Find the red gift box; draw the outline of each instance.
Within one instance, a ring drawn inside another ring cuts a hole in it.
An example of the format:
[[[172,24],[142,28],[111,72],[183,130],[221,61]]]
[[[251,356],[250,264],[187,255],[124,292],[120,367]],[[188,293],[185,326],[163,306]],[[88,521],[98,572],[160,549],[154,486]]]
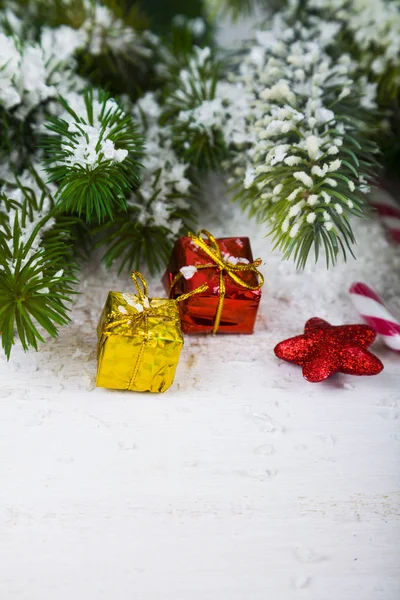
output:
[[[164,287],[171,298],[175,299],[189,293],[194,294],[179,304],[182,329],[184,333],[234,333],[251,334],[253,331],[261,294],[263,278],[256,268],[261,264],[260,258],[254,262],[249,239],[245,237],[222,238],[217,239],[203,229],[197,236],[190,233],[176,242],[167,270],[163,278]],[[186,279],[181,271],[181,267],[196,267],[196,269],[186,269]],[[201,238],[203,233],[207,239]],[[197,288],[202,288],[196,293]]]

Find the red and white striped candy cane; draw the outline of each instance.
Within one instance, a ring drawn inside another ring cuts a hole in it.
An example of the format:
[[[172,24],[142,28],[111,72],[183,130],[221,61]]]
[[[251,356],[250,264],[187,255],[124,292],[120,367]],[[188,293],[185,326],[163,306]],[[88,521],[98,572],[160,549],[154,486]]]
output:
[[[382,188],[375,188],[370,195],[370,203],[373,208],[375,208],[381,220],[386,227],[390,236],[395,242],[400,243],[400,206],[386,190]]]
[[[366,323],[372,327],[382,338],[385,344],[392,349],[400,352],[400,321],[394,317],[384,305],[382,301],[373,290],[363,283],[357,282],[352,284],[349,290],[352,300],[356,308]]]

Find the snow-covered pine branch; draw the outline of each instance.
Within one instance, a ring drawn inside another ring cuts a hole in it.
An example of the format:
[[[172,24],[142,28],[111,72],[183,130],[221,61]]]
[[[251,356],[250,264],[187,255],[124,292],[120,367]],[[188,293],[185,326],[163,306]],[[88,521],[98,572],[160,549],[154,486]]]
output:
[[[139,177],[139,163],[143,145],[142,140],[131,117],[125,113],[120,105],[101,90],[95,91],[89,89],[84,95],[70,94],[67,99],[59,99],[65,110],[63,114],[49,120],[47,127],[51,133],[46,139],[47,165],[50,181],[58,183],[56,198],[61,209],[84,215],[88,222],[94,216],[101,222],[107,215],[111,218],[116,208],[126,206],[125,195],[137,184]]]
[[[161,267],[167,261],[172,245],[178,234],[183,232],[194,222],[196,213],[196,199],[193,193],[193,186],[189,176],[190,165],[178,157],[173,147],[173,133],[170,126],[160,124],[162,110],[154,94],[149,92],[137,102],[132,111],[134,120],[139,123],[139,128],[145,139],[142,176],[139,185],[127,197],[127,212],[120,213],[116,218],[102,229],[106,234],[101,243],[107,247],[105,258],[108,267],[117,261],[120,268],[138,268],[142,262],[146,261],[151,270]]]
[[[218,170],[228,155],[228,149],[231,144],[239,144],[250,141],[245,119],[252,109],[248,104],[243,86],[231,83],[223,78],[223,68],[209,47],[202,48],[195,46],[191,54],[187,55],[185,64],[173,78],[168,82],[162,114],[162,122],[170,125],[175,151],[191,164],[198,167]]]
[[[0,329],[2,333],[2,345],[8,359],[15,339],[15,329],[25,350],[30,346],[37,348],[38,341],[43,341],[43,332],[56,337],[58,327],[68,322],[66,303],[70,301],[74,281],[73,268],[68,243],[70,235],[69,231],[59,227],[52,211],[54,204],[50,188],[42,185],[39,173],[33,170],[23,172],[12,181],[12,178],[0,188]]]
[[[324,29],[324,24],[330,24],[331,32],[329,43],[335,53],[335,46],[349,51],[357,62],[358,70],[368,76],[371,80],[380,82],[383,86],[383,90],[387,95],[388,90],[392,92],[392,97],[400,88],[400,8],[397,0],[308,0],[305,6],[305,18],[309,25],[320,31]],[[294,10],[298,4],[298,0],[291,0],[291,4]],[[380,98],[384,103],[387,98]]]
[[[367,127],[362,110],[374,110],[375,85],[361,86],[351,78],[355,67],[347,55],[334,62],[325,51],[323,43],[302,27],[287,27],[281,17],[276,16],[271,29],[257,32],[255,40],[239,66],[236,78],[237,85],[244,86],[250,109],[247,118],[250,137],[254,139],[246,154],[240,153],[235,172],[237,177],[243,179],[243,189],[237,194],[244,206],[263,220],[269,219],[274,240],[287,258],[293,255],[298,265],[303,268],[313,245],[317,259],[322,246],[328,264],[335,262],[339,251],[346,255],[354,242],[349,216],[362,216],[365,203],[363,197],[373,176],[377,174],[376,147],[365,135]]]

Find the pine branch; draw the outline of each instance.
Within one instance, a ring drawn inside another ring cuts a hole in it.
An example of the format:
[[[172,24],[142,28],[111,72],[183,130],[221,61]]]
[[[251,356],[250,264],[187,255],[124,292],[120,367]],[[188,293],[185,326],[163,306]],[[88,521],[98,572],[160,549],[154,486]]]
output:
[[[390,106],[399,94],[400,88],[400,13],[398,0],[367,0],[361,3],[356,0],[297,0],[288,11],[288,17],[292,16],[294,22],[301,21],[305,27],[319,35],[325,31],[327,49],[331,56],[338,57],[344,53],[349,53],[354,60],[359,76],[365,75],[369,81],[378,84],[378,98],[380,106]]]
[[[226,112],[223,101],[217,94],[217,88],[220,66],[211,53],[210,47],[202,48],[194,47],[192,53],[185,56],[185,61],[177,75],[172,68],[170,80],[165,90],[163,115],[161,119],[162,123],[171,125],[175,151],[186,161],[201,169],[218,169],[221,161],[227,154],[226,142],[223,131]]]
[[[246,174],[242,154],[238,154],[236,170],[237,178],[244,178],[244,187],[237,194],[244,208],[261,220],[271,222],[270,231],[276,248],[281,250],[285,258],[293,257],[299,268],[303,268],[312,249],[317,260],[323,250],[328,266],[335,263],[339,254],[353,254],[352,247],[355,241],[350,222],[350,216],[363,217],[365,209],[363,194],[379,172],[376,145],[367,139],[368,113],[362,105],[371,101],[364,99],[359,86],[351,80],[352,64],[346,55],[334,63],[322,50],[317,41],[296,39],[296,29],[285,30],[280,23],[276,31],[277,38],[274,44],[268,36],[258,35],[259,44],[252,47],[252,60],[243,60],[238,82],[245,85],[253,111],[249,116],[249,128],[255,143],[249,148]]]
[[[23,37],[42,47],[47,71],[55,68],[56,72],[60,72],[60,58],[66,70],[73,66],[76,74],[89,80],[93,85],[104,87],[113,94],[128,93],[133,96],[137,96],[138,90],[146,86],[149,73],[152,69],[153,57],[153,46],[156,42],[156,37],[145,30],[148,21],[136,4],[119,0],[88,1],[84,0],[36,0],[27,8],[23,2],[13,3],[13,21],[19,21],[18,28],[24,30]],[[135,76],[131,77],[134,69]],[[60,93],[65,93],[61,88]]]
[[[99,246],[107,248],[103,258],[108,269],[118,264],[118,273],[130,270],[140,270],[145,263],[151,274],[158,272],[168,263],[175,237],[186,232],[190,226],[190,215],[182,211],[176,211],[170,216],[176,220],[181,220],[182,225],[173,237],[168,227],[157,225],[150,220],[143,225],[140,221],[140,208],[130,207],[127,213],[121,213],[97,231],[102,237]]]
[[[8,168],[12,171],[20,172],[31,160],[37,148],[39,140],[39,136],[35,128],[35,120],[37,116],[33,110],[23,119],[16,118],[10,111],[5,110],[0,105],[0,162],[6,163]],[[0,180],[2,178],[0,173]]]
[[[63,98],[59,99],[66,112],[62,117],[50,118],[47,128],[57,135],[48,136],[44,143],[47,154],[47,170],[51,181],[59,184],[56,199],[60,209],[82,215],[89,221],[94,217],[100,222],[107,216],[111,218],[116,210],[126,207],[125,195],[139,182],[139,159],[142,154],[143,142],[130,116],[126,115],[120,106],[103,91],[96,93],[90,90],[85,93],[84,98],[76,97],[75,111]]]
[[[174,150],[172,129],[160,124],[161,108],[153,94],[147,93],[136,105],[134,112],[140,128],[146,139],[146,153],[143,158],[143,177],[137,189],[127,197],[127,213],[119,212],[113,221],[105,223],[98,231],[101,237],[99,245],[108,247],[104,258],[107,266],[111,267],[115,262],[119,263],[119,269],[132,268],[138,269],[144,261],[152,274],[168,262],[169,254],[176,237],[194,224],[196,199],[195,190],[190,179],[190,165],[181,161]]]
[[[154,49],[157,60],[156,70],[159,76],[160,83],[170,82],[174,78],[178,78],[180,71],[186,67],[192,55],[195,46],[202,48],[213,45],[213,40],[210,29],[205,21],[201,18],[193,19],[189,19],[178,13],[171,22],[168,33],[163,39],[163,43]]]
[[[130,3],[118,0],[107,0],[103,6],[95,3],[86,11],[85,22],[82,27],[87,33],[88,38],[86,46],[79,56],[79,73],[89,79],[93,85],[104,87],[113,94],[128,94],[132,97],[137,97],[140,90],[148,86],[148,78],[153,66],[154,56],[153,46],[159,44],[156,36],[144,30],[149,21],[136,3],[127,8]]]
[[[119,213],[113,220],[106,223],[96,231],[101,235],[101,240],[98,245],[107,247],[104,259],[106,266],[110,268],[117,262],[119,265],[118,272],[128,269],[139,270],[145,263],[152,275],[162,269],[168,262],[173,244],[178,236],[184,234],[194,226],[196,219],[196,213],[193,208],[189,208],[189,200],[194,201],[194,197],[187,193],[174,191],[171,185],[165,181],[161,181],[163,174],[160,169],[152,181],[152,195],[148,198],[144,198],[139,187],[134,196],[128,199],[128,212]],[[144,186],[143,193],[147,195],[148,189]],[[171,187],[165,196],[167,186]]]
[[[37,350],[39,342],[44,342],[43,330],[53,337],[57,335],[58,327],[68,322],[66,303],[70,302],[75,280],[71,272],[66,273],[62,267],[65,263],[65,247],[62,237],[46,247],[41,246],[42,233],[51,226],[52,217],[51,213],[35,222],[31,214],[33,207],[29,198],[22,204],[8,198],[3,194],[0,198],[0,205],[7,216],[7,220],[3,217],[0,221],[2,229],[0,233],[0,329],[2,333],[2,343],[6,356],[10,357],[11,349],[15,342],[15,329],[25,351],[30,345]],[[36,206],[41,203],[35,200]]]

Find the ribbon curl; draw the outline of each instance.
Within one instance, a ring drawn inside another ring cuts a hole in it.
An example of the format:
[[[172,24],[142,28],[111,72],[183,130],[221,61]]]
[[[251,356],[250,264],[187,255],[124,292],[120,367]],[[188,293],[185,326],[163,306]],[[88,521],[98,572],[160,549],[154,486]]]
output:
[[[114,314],[112,319],[105,327],[105,333],[116,333],[120,327],[128,327],[132,330],[132,326],[142,319],[159,313],[159,307],[151,307],[148,295],[148,288],[146,280],[141,273],[135,270],[131,274],[131,278],[136,288],[136,295],[134,296],[137,302],[135,302],[126,294],[122,294],[122,297],[125,302],[125,306],[120,305],[118,308],[119,318],[117,319]]]
[[[264,282],[263,275],[256,269],[262,264],[262,260],[258,258],[251,263],[245,264],[234,264],[225,260],[216,239],[211,233],[204,229],[195,234],[189,231],[188,236],[213,262],[208,264],[200,265],[195,265],[198,270],[211,268],[219,270],[219,298],[212,333],[215,334],[219,329],[223,308],[226,290],[225,275],[229,277],[239,286],[252,291],[257,291],[263,286]],[[239,277],[239,273],[251,273],[255,274],[260,282],[256,285],[249,284]],[[205,290],[201,288],[209,289],[209,284],[204,284],[192,292],[180,296],[176,299],[180,301]],[[174,286],[183,276],[182,272],[178,272],[171,283],[170,292],[170,299]],[[209,244],[200,236],[205,235],[209,242]]]

